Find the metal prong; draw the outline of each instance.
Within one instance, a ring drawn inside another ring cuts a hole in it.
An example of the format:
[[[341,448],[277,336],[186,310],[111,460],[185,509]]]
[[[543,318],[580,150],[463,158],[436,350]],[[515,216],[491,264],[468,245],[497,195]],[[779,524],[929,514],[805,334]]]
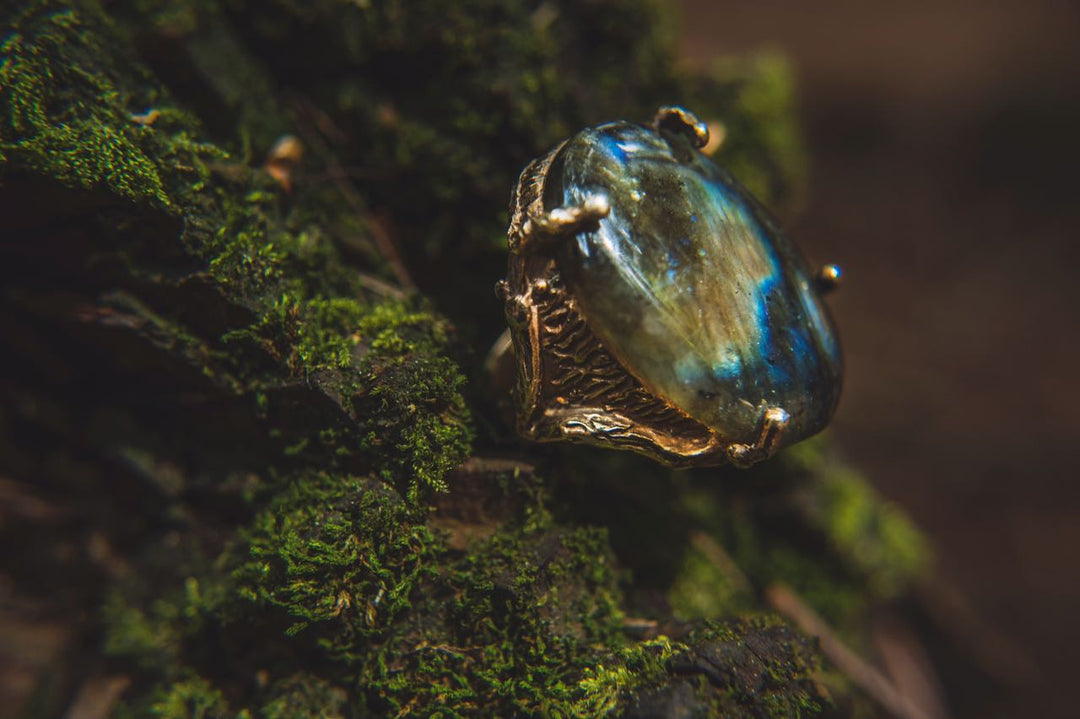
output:
[[[664,106],[659,109],[654,119],[654,124],[658,130],[665,130],[682,134],[688,137],[692,145],[696,148],[703,148],[709,142],[709,129],[706,123],[698,119],[693,113],[678,106]]]
[[[587,197],[581,205],[557,208],[526,221],[522,229],[523,249],[535,249],[538,241],[542,245],[546,239],[553,239],[575,234],[592,226],[609,214],[611,210],[610,203],[606,195],[598,193]]]
[[[823,294],[827,294],[835,290],[840,284],[842,280],[842,270],[837,264],[826,264],[819,269],[814,278],[814,284],[819,293]]]
[[[504,302],[509,299],[511,290],[508,282],[504,279],[500,279],[495,284],[494,290],[497,298]]]
[[[728,446],[726,451],[729,459],[735,466],[746,467],[768,458],[775,452],[790,421],[790,416],[787,411],[779,407],[767,407],[762,417],[760,433],[756,441],[752,444],[735,443]]]

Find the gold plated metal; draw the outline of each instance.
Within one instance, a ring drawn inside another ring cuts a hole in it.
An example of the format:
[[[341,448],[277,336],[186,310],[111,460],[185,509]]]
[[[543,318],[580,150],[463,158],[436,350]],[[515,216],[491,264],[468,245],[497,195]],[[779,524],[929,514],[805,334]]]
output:
[[[610,213],[610,203],[604,194],[595,194],[589,196],[582,205],[573,207],[563,207],[539,214],[526,220],[521,231],[521,240],[518,246],[521,251],[531,252],[541,250],[544,243],[548,241],[557,241],[588,228]]]
[[[826,264],[820,268],[814,279],[817,288],[823,295],[831,292],[838,288],[842,281],[842,270],[837,264]]]
[[[700,120],[692,113],[680,107],[674,106],[664,106],[659,109],[654,119],[653,123],[658,131],[674,131],[686,135],[690,140],[693,147],[700,149],[709,144],[710,132],[707,123]]]
[[[727,446],[726,451],[729,461],[739,466],[748,466],[762,460],[766,459],[774,453],[790,421],[790,417],[784,409],[777,407],[768,407],[765,411],[762,421],[760,435],[753,444],[734,443]]]

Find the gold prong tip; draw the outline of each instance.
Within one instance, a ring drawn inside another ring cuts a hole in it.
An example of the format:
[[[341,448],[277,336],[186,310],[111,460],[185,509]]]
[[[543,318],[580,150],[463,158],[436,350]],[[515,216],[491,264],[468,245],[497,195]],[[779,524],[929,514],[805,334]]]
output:
[[[594,193],[583,198],[581,204],[559,207],[525,221],[521,229],[521,239],[511,247],[512,252],[531,251],[541,251],[560,238],[574,234],[590,228],[610,214],[611,205],[607,195],[602,193]]]
[[[589,196],[583,204],[583,209],[586,214],[595,218],[602,218],[607,217],[610,213],[610,202],[607,195],[598,193]]]
[[[587,196],[580,205],[575,205],[556,208],[547,213],[545,217],[539,218],[541,226],[548,230],[573,230],[582,224],[598,220],[608,216],[611,208],[609,198],[604,194],[598,193]]]
[[[766,427],[781,429],[787,426],[790,420],[790,414],[782,408],[778,407],[769,407],[764,414],[763,422]]]
[[[815,278],[815,283],[820,293],[827,293],[836,289],[841,283],[843,274],[841,268],[835,264],[827,264],[820,268]]]
[[[657,129],[680,133],[688,137],[695,148],[703,148],[708,144],[710,136],[708,125],[691,112],[678,106],[664,106],[659,109],[654,119],[654,123]]]

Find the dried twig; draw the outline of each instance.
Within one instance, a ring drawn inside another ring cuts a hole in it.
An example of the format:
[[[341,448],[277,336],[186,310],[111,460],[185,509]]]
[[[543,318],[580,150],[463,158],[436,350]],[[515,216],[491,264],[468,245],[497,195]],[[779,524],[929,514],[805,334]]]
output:
[[[391,297],[395,299],[402,299],[406,297],[407,293],[398,287],[369,274],[357,271],[354,275],[358,283],[362,286],[378,295],[385,297]]]
[[[884,612],[874,618],[872,635],[882,666],[898,690],[931,716],[942,719],[948,715],[943,688],[926,649],[914,631],[894,612]]]
[[[515,459],[509,458],[474,456],[468,458],[456,471],[465,474],[495,474],[507,472],[530,475],[535,472],[535,465],[530,463]]]

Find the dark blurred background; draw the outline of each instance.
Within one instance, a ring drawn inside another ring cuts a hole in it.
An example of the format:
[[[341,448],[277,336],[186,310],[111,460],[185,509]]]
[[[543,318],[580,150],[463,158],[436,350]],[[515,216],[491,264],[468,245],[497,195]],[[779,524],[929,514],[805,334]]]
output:
[[[942,573],[967,595],[976,611],[1032,658],[1043,681],[1017,683],[1001,701],[977,709],[978,715],[998,717],[1076,716],[1074,676],[1080,666],[1080,476],[1076,450],[1080,435],[1080,289],[1076,269],[1080,252],[1080,3],[1051,0],[911,0],[901,3],[683,0],[683,47],[686,60],[706,66],[717,55],[772,48],[784,52],[793,64],[809,161],[809,189],[804,206],[787,220],[789,233],[814,262],[836,261],[846,270],[845,286],[830,300],[843,338],[848,371],[833,435],[884,494],[902,504],[934,540]]]

